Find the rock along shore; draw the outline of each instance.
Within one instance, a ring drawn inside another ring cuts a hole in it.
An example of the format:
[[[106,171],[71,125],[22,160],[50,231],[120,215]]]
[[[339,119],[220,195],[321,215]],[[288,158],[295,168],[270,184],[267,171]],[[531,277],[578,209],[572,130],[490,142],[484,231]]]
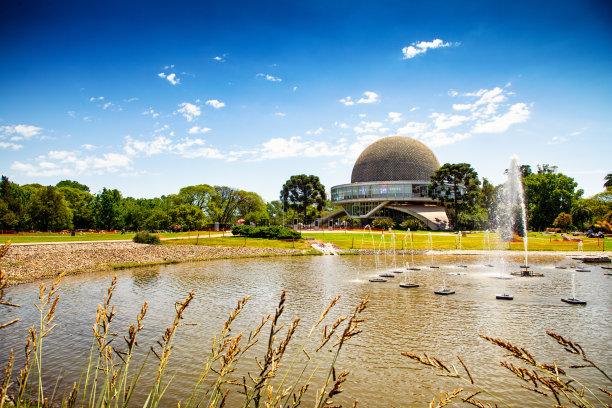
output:
[[[62,272],[69,274],[88,272],[124,266],[133,266],[219,259],[270,256],[297,255],[304,254],[303,250],[271,248],[235,247],[211,247],[200,245],[152,245],[138,244],[127,241],[105,242],[70,243],[35,245],[12,245],[5,256],[0,260],[0,268],[6,272],[8,284],[13,285],[51,277],[55,276]]]

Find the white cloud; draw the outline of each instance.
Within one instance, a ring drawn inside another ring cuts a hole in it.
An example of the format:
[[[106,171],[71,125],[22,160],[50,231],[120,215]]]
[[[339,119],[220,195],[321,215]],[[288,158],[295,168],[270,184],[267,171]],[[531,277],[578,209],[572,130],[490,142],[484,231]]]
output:
[[[93,150],[97,148],[97,146],[89,144],[83,144],[81,147],[87,150]]]
[[[185,158],[199,158],[222,159],[228,158],[217,149],[208,147],[203,139],[195,138],[197,139],[183,138],[180,142],[175,144],[170,147],[170,151],[180,155]]]
[[[224,54],[221,55],[223,56],[216,56],[212,59],[219,62],[225,62],[225,57],[228,55],[224,53]]]
[[[320,128],[314,130],[310,130],[306,131],[306,134],[309,135],[318,135],[325,131],[324,130],[324,129],[320,127]]]
[[[387,128],[382,128],[383,124],[382,122],[376,122],[372,121],[372,122],[361,121],[359,125],[354,127],[353,130],[357,133],[372,133],[379,132],[384,133],[385,129],[388,130]]]
[[[516,103],[510,107],[509,111],[502,115],[498,115],[491,118],[491,120],[485,121],[479,121],[476,125],[473,130],[474,133],[501,133],[507,131],[511,125],[525,122],[530,117],[530,111],[525,103]]]
[[[74,118],[76,117],[76,112],[74,111],[68,111],[67,114],[69,117]]]
[[[345,139],[340,139],[337,145],[329,145],[328,143],[319,141],[303,141],[300,136],[295,136],[288,139],[284,138],[273,138],[262,144],[262,148],[257,151],[255,157],[256,160],[272,159],[281,159],[293,157],[317,157],[342,156],[346,150]]]
[[[410,110],[408,111],[413,112],[418,110],[421,108],[418,106],[417,106],[410,108]]]
[[[180,109],[177,110],[177,112],[182,114],[187,120],[189,122],[193,121],[195,117],[196,118],[199,117],[201,113],[200,108],[199,106],[186,102],[182,102],[184,103],[179,104]]]
[[[462,111],[464,110],[468,110],[472,108],[472,105],[470,104],[453,104],[452,106],[454,110]]]
[[[188,131],[189,134],[201,134],[209,132],[212,129],[208,128],[196,126],[195,126],[191,128]]]
[[[413,135],[418,134],[423,132],[429,128],[429,124],[421,122],[416,122],[412,121],[407,123],[402,127],[397,130],[398,135]]]
[[[90,97],[90,102],[99,101],[100,101],[104,100],[104,96],[99,96],[101,97]]]
[[[551,140],[547,142],[547,144],[552,145],[554,145],[564,143],[568,141],[568,139],[564,137],[557,136],[553,136]]]
[[[126,136],[126,143],[124,147],[125,152],[129,155],[132,156],[140,154],[145,154],[146,156],[150,156],[162,153],[168,150],[168,149],[172,141],[164,136],[159,136],[153,140],[147,141],[136,140],[131,138],[130,136]]]
[[[211,100],[209,100],[204,103],[216,109],[222,108],[222,107],[226,106],[225,103],[219,101],[215,99]]]
[[[341,128],[342,129],[349,129],[349,127],[346,123],[342,122],[340,122],[336,121],[335,123],[334,121],[334,125]]]
[[[63,176],[72,176],[82,174],[99,174],[114,173],[120,170],[130,170],[131,160],[127,155],[116,153],[106,153],[100,156],[82,156],[80,151],[50,151],[45,155],[37,156],[35,164],[16,161],[11,165],[11,169],[25,173],[30,176],[42,177]]]
[[[26,140],[38,135],[43,129],[39,127],[30,125],[19,124],[12,126],[8,125],[0,127],[0,136],[11,136],[11,140],[15,141],[20,140],[26,139]]]
[[[338,100],[346,106],[352,106],[356,104],[354,103],[361,104],[367,104],[380,102],[379,95],[376,93],[371,91],[367,91],[362,94],[365,96],[355,101],[349,96]]]
[[[180,83],[180,78],[176,77],[176,74],[174,73],[166,74],[163,72],[162,72],[158,74],[158,77],[165,79],[171,83],[172,85],[176,85]]]
[[[274,115],[281,117],[285,117],[286,115],[285,113],[281,112],[276,112]]]
[[[278,77],[274,77],[274,76],[267,74],[259,73],[255,75],[258,77],[262,77],[266,79],[267,81],[278,82],[282,82],[282,79]]]
[[[18,150],[24,147],[25,146],[9,142],[0,142],[0,149],[4,149],[5,150],[10,149],[14,151]]]
[[[467,121],[469,117],[461,115],[450,115],[442,113],[431,113],[430,118],[434,119],[434,123],[437,129],[443,130],[458,126]]]
[[[346,106],[351,106],[355,104],[355,102],[351,100],[351,97],[349,96],[346,97],[341,99],[338,101],[342,103]]]
[[[429,42],[423,41],[416,43],[412,43],[412,45],[403,48],[402,52],[404,56],[404,59],[410,59],[415,57],[416,55],[424,53],[429,49],[433,49],[443,47],[449,47],[451,44],[447,42],[444,42],[440,39],[435,39]]]
[[[396,123],[402,121],[402,113],[394,112],[389,112],[388,114],[388,118],[392,123]]]
[[[367,104],[380,102],[379,97],[379,95],[374,92],[370,91],[366,91],[363,95],[366,96],[361,98],[356,102],[359,104]]]
[[[155,118],[159,116],[159,113],[156,112],[150,107],[141,113],[144,115],[150,115]]]
[[[140,100],[139,99],[138,97],[134,97],[124,100],[125,102],[130,103],[136,101]]]

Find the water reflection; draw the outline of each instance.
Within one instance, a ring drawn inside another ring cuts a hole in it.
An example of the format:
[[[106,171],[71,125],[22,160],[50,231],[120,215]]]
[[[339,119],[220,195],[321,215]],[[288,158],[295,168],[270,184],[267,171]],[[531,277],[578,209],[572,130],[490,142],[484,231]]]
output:
[[[464,275],[447,275],[458,271],[459,258],[437,255],[434,263],[441,268],[410,271],[410,281],[421,284],[420,288],[406,289],[398,287],[404,278],[402,273],[384,283],[369,283],[368,279],[387,269],[372,256],[352,257],[326,256],[280,259],[246,259],[159,266],[120,271],[113,300],[117,310],[114,331],[124,333],[135,318],[145,300],[149,301],[149,309],[140,341],[140,358],[172,321],[175,301],[183,299],[193,289],[197,295],[185,314],[185,322],[195,325],[182,327],[176,341],[170,368],[177,373],[167,395],[166,406],[187,397],[211,345],[214,333],[218,332],[240,298],[251,297],[234,328],[235,333],[252,329],[263,316],[273,313],[283,289],[287,294],[285,325],[300,316],[302,330],[296,339],[298,344],[335,295],[343,295],[336,314],[349,315],[356,304],[370,293],[371,301],[365,312],[364,332],[349,344],[337,365],[351,372],[340,401],[350,406],[351,397],[359,399],[361,407],[422,406],[442,390],[454,389],[459,384],[439,378],[429,369],[414,364],[400,355],[401,351],[426,352],[456,364],[456,356],[461,355],[481,384],[503,393],[506,400],[522,406],[538,406],[531,395],[518,387],[497,363],[504,354],[477,336],[483,334],[506,339],[525,347],[539,359],[567,365],[570,358],[545,335],[546,330],[556,331],[582,344],[593,359],[609,372],[612,368],[608,345],[612,339],[612,281],[596,266],[591,273],[576,274],[576,295],[589,301],[585,308],[563,304],[559,299],[571,293],[571,270],[557,270],[553,266],[567,260],[556,256],[532,257],[530,262],[534,270],[544,273],[544,277],[500,280],[499,276],[518,269],[522,257],[506,256],[504,267],[494,258],[495,268],[484,267],[488,259],[464,256],[460,263],[468,264]],[[91,330],[97,305],[103,300],[112,272],[65,277],[56,319],[58,326],[45,340],[45,381],[52,387],[59,372],[63,370],[63,384],[69,387],[79,376],[91,343]],[[37,286],[32,283],[7,290],[10,301],[23,304],[19,309],[0,309],[0,321],[22,318],[19,323],[3,331],[0,340],[0,362],[6,362],[10,348],[22,350],[28,327],[36,321],[36,310],[31,306],[37,296]],[[579,378],[596,387],[607,386],[596,372],[578,371]],[[457,293],[445,298],[432,293],[439,288],[443,279]],[[237,374],[241,376],[258,368],[253,358],[248,358]],[[494,299],[504,285],[515,298],[512,302]],[[428,265],[429,254],[415,256],[414,265]],[[404,266],[404,258],[387,260]],[[22,356],[18,354],[17,368],[23,363]],[[135,401],[142,401],[143,395],[138,394]],[[315,381],[324,381],[320,375]]]

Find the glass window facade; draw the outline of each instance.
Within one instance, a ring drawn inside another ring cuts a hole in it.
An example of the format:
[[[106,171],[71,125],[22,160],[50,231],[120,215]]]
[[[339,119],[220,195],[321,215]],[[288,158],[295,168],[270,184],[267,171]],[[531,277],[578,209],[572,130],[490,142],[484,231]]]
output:
[[[400,199],[427,198],[427,192],[428,184],[404,183],[396,183],[364,184],[354,183],[356,184],[332,187],[331,192],[331,198],[332,202],[341,202],[347,200],[370,199],[378,199],[385,200]]]

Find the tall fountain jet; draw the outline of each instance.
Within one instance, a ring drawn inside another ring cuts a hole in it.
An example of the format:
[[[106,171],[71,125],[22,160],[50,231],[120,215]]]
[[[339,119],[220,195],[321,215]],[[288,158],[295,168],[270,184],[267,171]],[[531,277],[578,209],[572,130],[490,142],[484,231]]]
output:
[[[510,164],[507,175],[507,179],[503,187],[501,194],[501,200],[497,217],[499,231],[502,239],[510,241],[513,237],[514,227],[520,220],[520,225],[522,229],[524,248],[524,265],[521,266],[522,270],[521,275],[526,276],[530,276],[528,257],[527,214],[520,168],[518,164],[518,157],[515,155],[510,158]]]

